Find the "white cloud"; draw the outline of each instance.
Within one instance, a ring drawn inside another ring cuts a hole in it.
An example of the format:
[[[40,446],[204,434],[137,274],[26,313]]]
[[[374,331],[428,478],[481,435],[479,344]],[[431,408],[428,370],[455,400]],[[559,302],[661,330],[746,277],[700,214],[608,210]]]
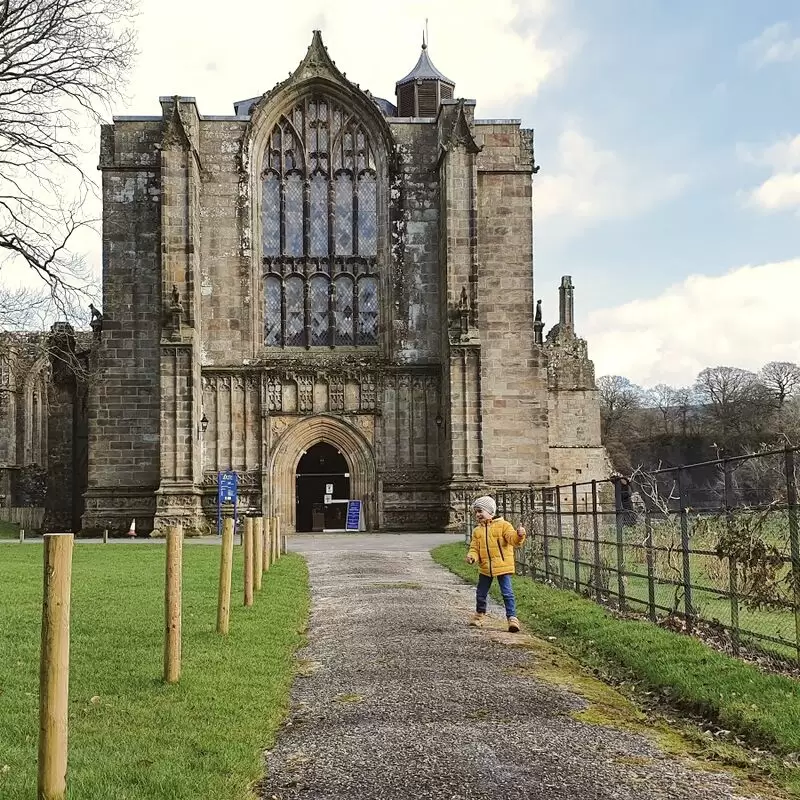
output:
[[[569,36],[549,36],[544,29],[554,21],[555,0],[496,0],[488,5],[480,0],[408,0],[401,4],[376,3],[371,0],[308,0],[302,3],[255,3],[251,0],[227,0],[224,14],[219,14],[217,4],[192,0],[144,0],[139,22],[141,57],[133,73],[130,91],[133,100],[124,113],[149,113],[159,95],[179,93],[196,97],[202,114],[231,114],[233,101],[259,95],[287,76],[303,58],[314,28],[320,29],[330,54],[347,76],[379,96],[393,100],[395,82],[410,71],[418,58],[426,17],[430,26],[430,56],[437,68],[456,82],[456,95],[478,99],[479,113],[509,112],[519,97],[532,94],[566,61],[573,46]]]
[[[743,147],[739,148],[741,158],[744,162],[771,168],[772,175],[758,186],[745,194],[746,202],[750,205],[768,211],[777,211],[797,208],[800,211],[800,134],[792,138],[786,138],[758,151]]]
[[[617,307],[591,312],[583,329],[599,374],[621,374],[642,385],[651,386],[661,382],[686,386],[707,366],[727,365],[756,370],[771,360],[786,360],[800,363],[800,328],[797,323],[797,298],[800,294],[800,258],[787,261],[755,266],[745,266],[718,277],[693,275],[655,297],[630,302]]]
[[[743,46],[742,52],[745,57],[755,62],[757,66],[761,67],[774,63],[787,63],[800,58],[800,37],[793,35],[791,27],[787,22],[780,22],[765,29],[760,35]]]
[[[680,194],[688,182],[688,175],[663,173],[659,170],[630,160],[613,151],[600,149],[595,142],[574,129],[566,129],[559,138],[557,163],[549,170],[543,169],[535,181],[535,209],[537,218],[565,217],[571,220],[595,221],[605,219],[634,217]]]

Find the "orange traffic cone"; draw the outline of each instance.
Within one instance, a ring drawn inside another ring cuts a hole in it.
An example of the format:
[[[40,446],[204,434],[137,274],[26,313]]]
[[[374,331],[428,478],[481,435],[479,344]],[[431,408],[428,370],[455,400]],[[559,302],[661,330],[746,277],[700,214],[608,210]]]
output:
[[[130,527],[127,533],[128,536],[133,538],[136,537],[136,529],[135,518],[134,518],[131,523]]]

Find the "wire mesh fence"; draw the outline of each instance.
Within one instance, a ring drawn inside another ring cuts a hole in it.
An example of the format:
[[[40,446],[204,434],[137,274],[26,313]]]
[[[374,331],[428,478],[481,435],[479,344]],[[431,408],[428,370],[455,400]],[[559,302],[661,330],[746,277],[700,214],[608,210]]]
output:
[[[798,467],[800,448],[785,449],[615,477],[609,480],[525,490],[502,490],[495,493],[499,513],[514,524],[525,524],[529,536],[517,555],[517,573],[569,589],[622,611],[644,613],[654,622],[667,617],[678,619],[689,633],[701,624],[723,633],[734,654],[745,645],[775,658],[800,661],[800,510],[798,506]]]

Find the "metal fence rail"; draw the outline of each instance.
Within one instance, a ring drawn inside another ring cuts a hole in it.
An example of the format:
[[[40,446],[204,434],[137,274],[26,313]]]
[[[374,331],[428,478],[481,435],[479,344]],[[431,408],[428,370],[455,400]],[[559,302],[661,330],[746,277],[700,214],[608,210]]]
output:
[[[574,591],[623,611],[643,612],[654,622],[667,616],[681,618],[690,633],[701,620],[728,631],[731,649],[738,654],[743,643],[779,658],[800,659],[800,511],[798,505],[798,447],[620,476],[607,480],[523,490],[497,490],[498,514],[528,529],[528,539],[517,555],[517,572]]]

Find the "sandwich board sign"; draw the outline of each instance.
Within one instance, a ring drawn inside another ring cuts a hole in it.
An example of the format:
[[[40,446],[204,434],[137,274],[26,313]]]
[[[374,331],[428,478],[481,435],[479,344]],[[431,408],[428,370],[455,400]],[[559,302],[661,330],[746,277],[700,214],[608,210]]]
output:
[[[217,532],[218,536],[221,532],[222,508],[224,504],[232,504],[234,515],[234,534],[237,525],[238,509],[238,473],[231,471],[226,471],[218,473]]]
[[[345,531],[365,531],[363,515],[363,505],[361,500],[350,500],[348,503]]]

